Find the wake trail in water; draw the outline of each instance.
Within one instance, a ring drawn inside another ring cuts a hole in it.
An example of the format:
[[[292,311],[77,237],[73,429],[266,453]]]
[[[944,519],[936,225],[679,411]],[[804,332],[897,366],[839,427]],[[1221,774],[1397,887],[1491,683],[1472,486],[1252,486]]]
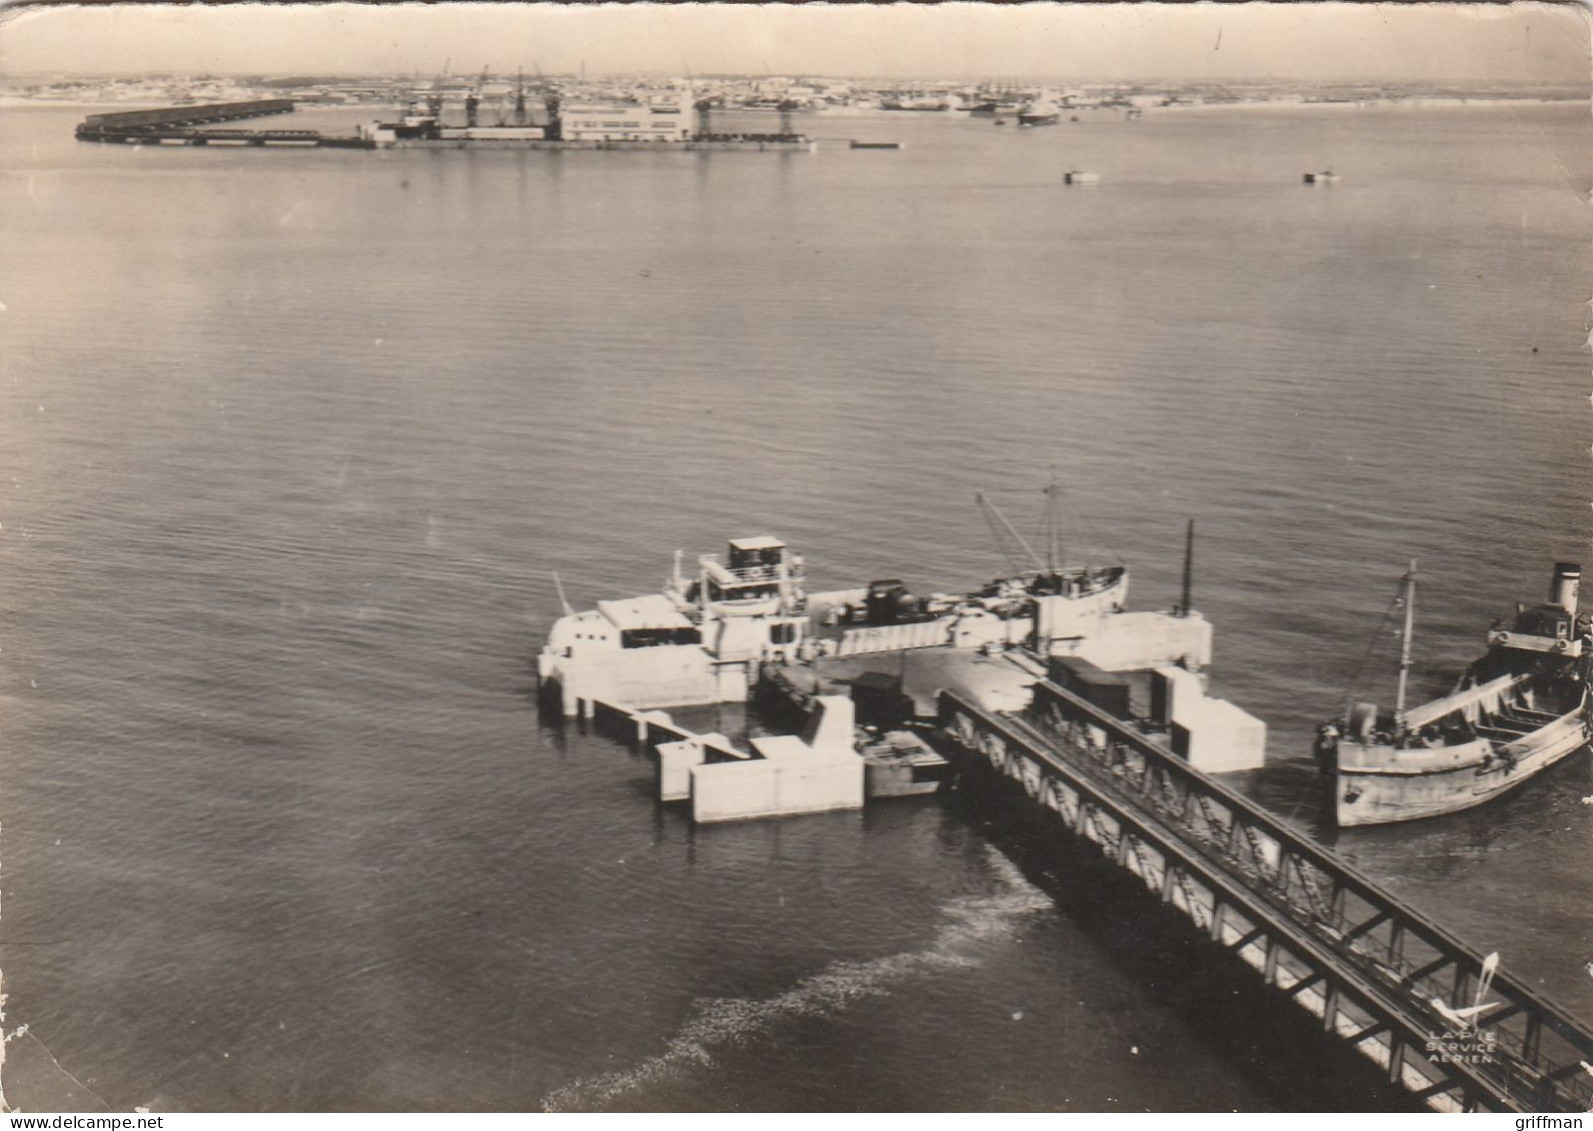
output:
[[[789,1019],[831,1016],[866,998],[880,997],[908,978],[946,970],[978,966],[977,943],[1011,936],[1029,915],[1053,908],[1052,900],[1024,879],[1018,869],[993,849],[989,850],[990,867],[1002,887],[997,893],[953,898],[939,910],[944,921],[928,948],[859,962],[837,961],[775,996],[762,999],[698,999],[692,1016],[669,1041],[664,1052],[630,1068],[576,1081],[549,1093],[542,1101],[543,1112],[596,1110],[624,1093],[673,1077],[687,1069],[713,1066],[713,1049],[728,1045],[739,1045],[765,1036],[776,1026]]]

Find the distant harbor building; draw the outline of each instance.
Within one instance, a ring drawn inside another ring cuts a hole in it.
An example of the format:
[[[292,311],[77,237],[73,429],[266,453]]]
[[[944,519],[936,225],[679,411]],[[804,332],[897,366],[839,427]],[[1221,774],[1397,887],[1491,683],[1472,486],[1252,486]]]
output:
[[[672,98],[667,97],[647,103],[567,104],[561,108],[562,139],[566,141],[653,141],[682,142],[691,140],[694,123],[692,99],[687,90]]]

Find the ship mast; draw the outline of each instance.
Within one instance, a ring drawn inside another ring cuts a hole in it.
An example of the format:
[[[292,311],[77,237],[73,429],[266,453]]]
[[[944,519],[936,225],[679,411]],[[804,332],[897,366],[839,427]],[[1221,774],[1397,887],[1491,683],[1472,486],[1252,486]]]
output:
[[[1192,572],[1195,524],[1194,519],[1189,519],[1187,528],[1185,552],[1183,566],[1181,602],[1177,611],[1180,617],[1188,617],[1192,608]]]
[[[1048,499],[1047,512],[1048,555],[1047,562],[1048,573],[1055,579],[1061,568],[1059,505],[1059,486],[1057,482],[1055,465],[1051,467],[1051,482],[1045,490]]]
[[[1403,729],[1408,676],[1411,665],[1412,633],[1413,628],[1417,561],[1413,559],[1404,580],[1404,615],[1401,660],[1395,708],[1396,725]]]

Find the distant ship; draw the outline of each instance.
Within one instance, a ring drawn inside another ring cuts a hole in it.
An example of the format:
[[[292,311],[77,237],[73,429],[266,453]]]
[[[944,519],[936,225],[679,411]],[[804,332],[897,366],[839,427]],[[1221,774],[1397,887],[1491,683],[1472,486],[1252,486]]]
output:
[[[980,117],[999,118],[1009,114],[1015,114],[1019,112],[1023,104],[1020,100],[1014,98],[984,99],[969,108],[969,115],[973,117]]]
[[[1017,115],[1018,125],[1028,127],[1059,124],[1060,119],[1060,111],[1056,103],[1046,100],[1035,100],[1025,105]]]
[[[888,111],[928,112],[942,112],[958,108],[953,100],[946,97],[930,95],[881,100],[880,109]]]
[[[1393,711],[1380,711],[1374,703],[1354,703],[1341,724],[1327,723],[1318,728],[1316,751],[1322,770],[1333,777],[1336,822],[1342,827],[1403,821],[1455,812],[1476,806],[1518,786],[1583,747],[1591,734],[1588,704],[1589,617],[1577,617],[1580,565],[1558,562],[1548,602],[1520,610],[1511,629],[1492,628],[1487,653],[1468,667],[1450,695],[1407,710],[1404,690],[1410,666],[1415,587],[1415,562],[1400,585],[1405,624],[1397,699]]]

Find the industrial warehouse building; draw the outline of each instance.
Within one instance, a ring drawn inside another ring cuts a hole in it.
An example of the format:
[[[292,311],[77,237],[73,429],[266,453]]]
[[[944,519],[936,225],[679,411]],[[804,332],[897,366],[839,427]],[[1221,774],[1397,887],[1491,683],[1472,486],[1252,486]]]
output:
[[[689,93],[682,93],[678,99],[651,103],[567,104],[561,108],[560,117],[563,141],[661,141],[678,142],[690,140],[693,132],[693,108]]]

